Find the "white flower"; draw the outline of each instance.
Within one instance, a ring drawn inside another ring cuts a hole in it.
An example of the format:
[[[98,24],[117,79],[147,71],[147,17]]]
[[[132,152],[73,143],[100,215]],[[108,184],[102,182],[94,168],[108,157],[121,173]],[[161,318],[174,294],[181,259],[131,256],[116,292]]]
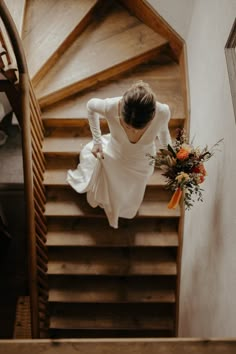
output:
[[[184,181],[188,181],[190,178],[188,174],[184,172],[180,172],[176,177],[175,179],[179,182],[177,183],[180,183]]]

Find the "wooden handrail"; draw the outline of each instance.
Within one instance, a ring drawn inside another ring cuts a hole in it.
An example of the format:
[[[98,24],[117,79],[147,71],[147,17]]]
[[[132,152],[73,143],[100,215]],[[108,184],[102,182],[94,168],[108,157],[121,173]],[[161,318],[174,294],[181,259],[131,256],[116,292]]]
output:
[[[19,74],[28,73],[27,63],[26,60],[22,44],[15,24],[5,3],[4,0],[0,0],[0,15],[8,34],[11,43],[14,50],[14,53],[16,58]]]
[[[43,176],[45,169],[45,162],[44,157],[41,151],[44,130],[41,118],[41,112],[33,90],[29,76],[27,65],[21,40],[13,20],[3,0],[0,0],[0,15],[14,53],[19,74],[18,93],[19,98],[18,109],[19,120],[22,130],[22,151],[23,157],[24,179],[26,214],[28,253],[29,285],[30,291],[31,315],[32,338],[40,338],[40,331],[45,332],[46,314],[46,307],[41,307],[42,301],[46,300],[48,295],[47,276],[47,252],[45,244],[46,238],[46,227],[44,214],[45,192],[43,184]],[[16,87],[11,83],[13,89]]]

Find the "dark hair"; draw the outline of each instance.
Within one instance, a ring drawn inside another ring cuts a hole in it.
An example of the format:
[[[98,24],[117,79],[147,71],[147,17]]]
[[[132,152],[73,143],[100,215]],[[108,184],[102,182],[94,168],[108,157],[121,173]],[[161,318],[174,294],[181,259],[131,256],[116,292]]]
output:
[[[153,119],[156,108],[156,99],[155,95],[148,84],[143,82],[144,81],[139,81],[133,85],[124,93],[121,104],[121,113],[125,123],[137,129],[141,129],[144,127]]]

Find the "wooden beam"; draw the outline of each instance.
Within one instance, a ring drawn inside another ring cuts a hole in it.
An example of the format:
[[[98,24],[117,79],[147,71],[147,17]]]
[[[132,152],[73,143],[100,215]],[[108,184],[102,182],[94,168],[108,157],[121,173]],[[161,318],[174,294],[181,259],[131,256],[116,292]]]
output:
[[[159,34],[166,38],[169,42],[171,48],[173,52],[173,58],[178,61],[184,41],[180,36],[157,12],[146,0],[118,0],[121,4],[140,20]]]
[[[47,354],[60,354],[64,353],[77,354],[88,354],[96,352],[96,354],[110,353],[115,354],[125,353],[128,354],[189,354],[193,353],[202,354],[235,354],[236,350],[236,339],[209,339],[205,340],[199,339],[136,339],[70,339],[50,340],[46,339],[42,340],[0,340],[0,353],[14,354],[17,352],[21,352],[25,354],[38,354],[43,352],[47,352]]]

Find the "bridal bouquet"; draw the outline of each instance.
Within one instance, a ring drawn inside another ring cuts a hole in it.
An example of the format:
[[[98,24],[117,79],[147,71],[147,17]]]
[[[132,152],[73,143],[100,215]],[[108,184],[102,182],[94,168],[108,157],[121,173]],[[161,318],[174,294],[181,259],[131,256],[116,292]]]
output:
[[[220,140],[209,149],[207,145],[203,150],[198,147],[194,148],[192,144],[187,142],[188,140],[184,130],[182,129],[177,129],[177,135],[172,147],[169,144],[166,149],[160,149],[156,156],[149,156],[151,159],[151,163],[154,163],[156,167],[161,169],[163,171],[162,175],[166,177],[166,187],[174,192],[172,197],[168,205],[168,209],[176,208],[183,193],[183,198],[186,209],[190,209],[193,205],[194,200],[203,201],[201,183],[203,183],[207,175],[204,163],[210,159],[214,155],[215,149],[222,141],[223,139]]]

